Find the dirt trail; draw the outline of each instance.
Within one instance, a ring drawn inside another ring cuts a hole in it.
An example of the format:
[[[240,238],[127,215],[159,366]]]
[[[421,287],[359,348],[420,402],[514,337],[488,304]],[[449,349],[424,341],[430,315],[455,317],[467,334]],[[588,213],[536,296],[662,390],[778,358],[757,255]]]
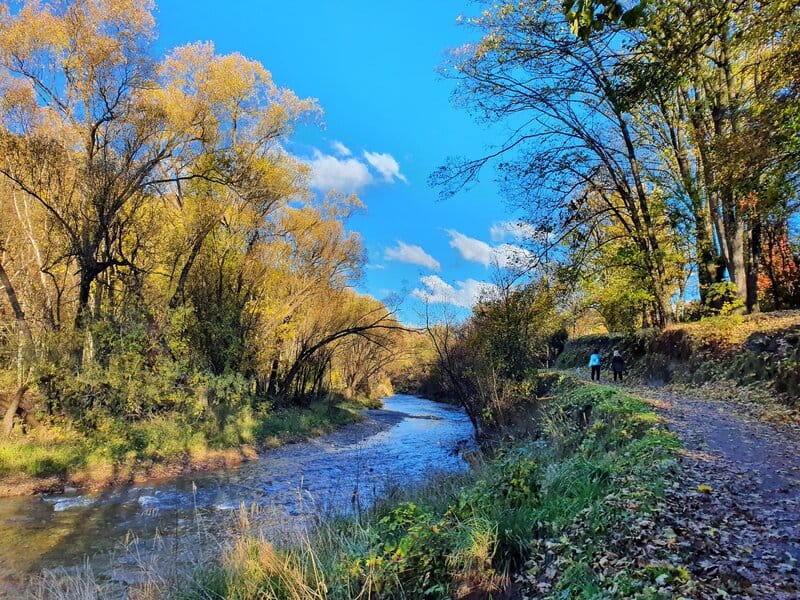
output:
[[[649,401],[683,442],[681,479],[667,493],[667,507],[663,519],[675,532],[679,544],[689,556],[688,567],[699,585],[696,598],[800,598],[800,576],[797,571],[800,558],[800,436],[796,430],[778,427],[760,421],[732,403],[647,387],[625,386],[633,393]]]

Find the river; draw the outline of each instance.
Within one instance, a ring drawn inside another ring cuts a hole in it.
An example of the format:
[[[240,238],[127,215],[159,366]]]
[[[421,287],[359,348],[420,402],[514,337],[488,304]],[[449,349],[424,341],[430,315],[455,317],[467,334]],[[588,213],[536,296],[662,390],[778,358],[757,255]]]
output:
[[[456,448],[472,443],[472,427],[465,413],[458,408],[407,395],[395,395],[385,399],[383,409],[365,411],[366,420],[316,439],[265,452],[260,459],[229,470],[204,474],[192,474],[162,482],[116,488],[95,494],[49,495],[0,499],[0,589],[10,594],[26,586],[29,579],[45,570],[62,569],[68,573],[89,566],[98,578],[123,584],[137,583],[142,571],[170,556],[179,561],[214,553],[226,531],[233,530],[242,507],[249,507],[262,530],[283,531],[305,526],[310,518],[363,510],[393,487],[415,486],[436,473],[452,473],[468,469]]]

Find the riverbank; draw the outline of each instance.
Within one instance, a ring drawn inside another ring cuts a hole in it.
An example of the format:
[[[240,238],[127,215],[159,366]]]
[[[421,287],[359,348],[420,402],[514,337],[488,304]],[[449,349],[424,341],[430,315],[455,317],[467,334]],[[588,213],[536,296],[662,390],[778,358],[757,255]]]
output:
[[[659,539],[654,546],[640,544],[643,538],[652,536],[656,517],[663,505],[665,487],[676,478],[678,443],[646,403],[617,389],[583,384],[561,376],[547,376],[545,397],[529,402],[542,415],[538,439],[518,440],[466,475],[438,480],[421,490],[400,492],[359,518],[329,522],[294,546],[276,545],[255,533],[243,533],[220,561],[193,573],[179,597],[185,599],[215,597],[268,597],[349,599],[366,595],[386,597],[476,598],[489,596],[534,597],[632,596],[637,594],[686,593],[692,586],[681,567],[673,565],[669,543]]]
[[[396,395],[385,399],[383,409],[363,411],[364,419],[324,435],[263,452],[258,459],[234,469],[214,473],[182,476],[168,481],[116,488],[97,494],[11,498],[0,501],[0,592],[14,588],[21,591],[11,596],[43,598],[128,597],[119,591],[148,582],[176,581],[197,564],[206,564],[218,556],[239,524],[240,508],[260,531],[299,531],[327,516],[366,510],[375,500],[386,496],[392,489],[415,487],[431,472],[461,473],[468,467],[453,450],[464,446],[471,433],[471,424],[462,410],[410,396]],[[37,593],[38,583],[74,590],[77,576],[92,582],[93,594]]]
[[[159,417],[133,424],[104,421],[93,432],[64,427],[41,427],[25,435],[19,435],[0,441],[0,497],[71,491],[95,491],[112,486],[161,480],[192,472],[203,472],[230,468],[258,458],[260,450],[308,439],[363,420],[364,403],[345,402],[337,404],[319,403],[305,409],[283,409],[256,414],[247,410],[228,418],[223,426],[185,419],[178,415]]]
[[[756,422],[719,402],[639,388],[629,390],[583,382],[555,372],[538,376],[539,397],[528,400],[529,409],[539,415],[540,430],[506,445],[487,461],[476,460],[471,472],[430,478],[421,489],[398,478],[372,509],[303,526],[281,535],[265,534],[257,512],[241,509],[238,534],[216,543],[225,550],[220,558],[207,557],[184,565],[179,574],[167,565],[141,572],[126,589],[140,599],[271,598],[350,600],[366,597],[501,598],[635,598],[712,597],[795,598],[800,587],[797,548],[792,542],[800,530],[797,508],[800,498],[794,487],[799,439],[772,426]],[[87,572],[79,575],[55,574],[41,580],[50,589],[76,589],[82,581],[98,592],[111,589]],[[356,454],[340,458],[340,466],[360,461],[386,444],[380,434]],[[398,440],[405,447],[418,438],[432,416],[423,411],[404,423],[423,427]],[[349,496],[348,480],[339,476],[322,497],[335,492]],[[321,464],[327,464],[340,452],[327,441]],[[289,467],[311,475],[316,469],[294,463]],[[437,446],[426,441],[411,454]],[[397,462],[394,450],[383,458]],[[61,593],[58,598],[86,597]]]

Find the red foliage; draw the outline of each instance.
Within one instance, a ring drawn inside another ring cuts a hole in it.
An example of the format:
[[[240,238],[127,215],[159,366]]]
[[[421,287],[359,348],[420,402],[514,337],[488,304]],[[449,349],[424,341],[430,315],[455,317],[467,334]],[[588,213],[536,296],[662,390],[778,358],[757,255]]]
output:
[[[758,278],[758,288],[761,301],[766,309],[778,309],[797,308],[800,304],[800,256],[793,249],[786,233],[777,234],[773,229],[763,236],[761,258],[761,267]]]

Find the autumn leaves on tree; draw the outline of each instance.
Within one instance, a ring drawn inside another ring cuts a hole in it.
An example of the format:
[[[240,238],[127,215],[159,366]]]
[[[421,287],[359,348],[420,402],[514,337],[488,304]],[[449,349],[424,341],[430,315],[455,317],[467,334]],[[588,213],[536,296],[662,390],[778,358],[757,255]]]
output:
[[[672,307],[676,296],[680,299],[692,274],[698,279],[701,311],[770,309],[796,307],[800,254],[789,238],[789,223],[797,211],[797,9],[788,3],[685,2],[659,1],[624,7],[615,1],[582,1],[569,3],[527,2],[488,5],[481,15],[465,22],[483,35],[478,43],[454,52],[447,73],[456,80],[458,101],[472,108],[480,120],[505,123],[511,132],[505,142],[480,159],[455,160],[438,171],[432,179],[451,194],[473,179],[487,163],[497,163],[509,196],[541,234],[540,251],[561,264],[561,272],[591,302],[610,313],[627,312],[635,317],[627,325],[668,324],[685,311]],[[618,293],[602,293],[616,286]]]
[[[297,123],[318,120],[318,104],[277,86],[264,66],[238,54],[218,55],[211,43],[187,45],[155,60],[151,45],[156,33],[152,3],[129,0],[78,1],[0,7],[0,276],[6,301],[0,303],[4,362],[17,365],[20,385],[54,372],[67,377],[122,368],[154,372],[206,370],[218,376],[236,376],[250,382],[256,398],[280,397],[296,401],[330,390],[338,352],[353,352],[353,336],[379,350],[398,327],[389,308],[350,289],[364,259],[359,237],[345,229],[345,222],[360,200],[333,192],[321,201],[308,192],[308,168],[283,148]],[[369,393],[386,375],[371,363],[362,374],[347,373],[344,394]],[[111,392],[93,400],[88,393],[69,402],[77,413],[99,403],[112,412],[124,411]],[[63,399],[49,398],[48,410],[65,410]],[[161,407],[156,399],[143,412]]]
[[[143,373],[181,387],[193,373],[209,373],[247,390],[252,402],[269,399],[298,404],[332,390],[351,397],[385,389],[394,352],[414,345],[386,306],[351,289],[364,261],[362,243],[345,225],[360,200],[334,192],[321,199],[310,192],[308,167],[285,149],[297,124],[320,119],[318,104],[277,86],[263,65],[237,54],[219,55],[211,44],[190,44],[156,58],[152,48],[156,30],[152,3],[127,0],[81,0],[0,4],[0,263],[3,389],[39,388],[44,412],[82,415],[94,407],[136,417],[162,408],[163,389],[123,393],[124,372]],[[466,21],[480,39],[453,52],[444,72],[455,79],[457,103],[472,108],[479,119],[509,127],[505,142],[478,159],[455,159],[432,176],[446,193],[456,193],[490,163],[498,165],[507,198],[523,213],[539,262],[519,266],[534,282],[503,287],[496,298],[483,298],[463,332],[489,358],[516,364],[513,340],[483,336],[515,301],[548,298],[546,313],[575,324],[591,308],[614,331],[713,314],[800,306],[800,252],[791,232],[798,213],[798,21],[796,5],[780,0],[764,3],[658,1],[630,5],[609,0],[562,3],[545,2],[489,3],[479,16]],[[524,341],[516,350],[529,352],[529,324],[499,327]],[[121,397],[145,397],[131,409]]]

